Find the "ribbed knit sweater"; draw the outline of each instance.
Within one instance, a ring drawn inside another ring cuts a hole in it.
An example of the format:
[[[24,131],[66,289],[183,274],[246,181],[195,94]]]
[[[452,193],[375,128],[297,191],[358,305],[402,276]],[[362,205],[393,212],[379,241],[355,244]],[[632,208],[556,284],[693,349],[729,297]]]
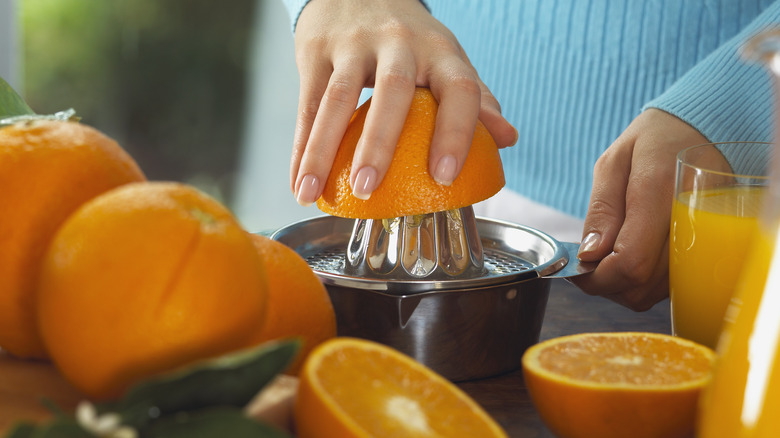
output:
[[[577,217],[585,217],[592,183],[592,172],[595,161],[641,111],[650,107],[662,109],[689,123],[711,141],[771,141],[773,101],[770,78],[764,67],[742,60],[738,49],[750,36],[780,21],[780,0],[424,0],[431,13],[455,34],[480,76],[499,101],[505,116],[520,132],[518,144],[501,152],[508,188],[528,198]],[[284,0],[294,25],[307,0]]]

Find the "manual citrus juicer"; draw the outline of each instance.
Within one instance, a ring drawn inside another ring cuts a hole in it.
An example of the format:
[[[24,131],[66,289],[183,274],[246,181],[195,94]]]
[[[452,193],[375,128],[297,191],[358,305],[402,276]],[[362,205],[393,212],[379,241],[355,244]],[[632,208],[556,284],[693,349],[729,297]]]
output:
[[[588,272],[593,266],[580,263],[575,257],[580,244],[560,242],[540,231],[512,223],[476,217],[470,204],[440,211],[381,219],[351,218],[323,216],[291,224],[274,233],[271,237],[291,247],[302,256],[326,286],[336,312],[339,335],[365,338],[389,345],[407,354],[451,380],[458,381],[487,377],[518,369],[525,349],[538,341],[552,278],[565,278]],[[342,214],[342,204],[364,202],[352,196],[348,181],[349,162],[340,169],[333,168],[318,206],[326,213]],[[384,202],[394,202],[397,191],[403,191],[409,176],[408,166],[394,182],[392,163],[382,183],[367,202],[383,202],[380,191],[390,192]],[[498,183],[490,196],[503,186],[503,172],[495,145],[484,127],[479,125],[470,154],[478,150],[477,136],[487,136],[492,144],[493,164],[490,173],[500,172]],[[351,121],[341,148],[350,143],[350,129],[362,128],[359,116],[362,106]],[[459,177],[477,181],[467,160]],[[427,154],[422,155],[415,167],[427,169]],[[398,159],[404,138],[402,134],[393,165]],[[416,117],[414,104],[407,119]],[[418,177],[430,179],[426,169]]]

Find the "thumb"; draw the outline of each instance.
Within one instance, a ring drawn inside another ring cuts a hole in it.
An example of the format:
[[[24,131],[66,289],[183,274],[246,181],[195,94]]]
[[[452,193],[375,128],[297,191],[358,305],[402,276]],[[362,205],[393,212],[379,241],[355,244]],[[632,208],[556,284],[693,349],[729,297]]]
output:
[[[625,219],[626,193],[630,171],[633,146],[631,142],[622,142],[619,138],[597,161],[594,167],[593,186],[588,211],[584,223],[582,240],[578,254],[578,258],[583,261],[592,262],[599,261],[611,253],[620,230]]]

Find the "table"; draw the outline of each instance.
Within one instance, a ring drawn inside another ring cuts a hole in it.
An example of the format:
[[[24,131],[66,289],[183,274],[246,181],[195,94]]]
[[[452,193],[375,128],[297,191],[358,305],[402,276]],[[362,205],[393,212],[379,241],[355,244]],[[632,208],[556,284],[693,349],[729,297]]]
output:
[[[649,311],[637,313],[602,298],[589,296],[564,280],[553,280],[541,335],[541,339],[576,333],[600,331],[648,331],[664,333],[670,333],[669,300],[661,302]],[[48,411],[39,401],[45,397],[67,410],[73,409],[81,397],[76,390],[69,386],[49,363],[41,361],[26,361],[15,359],[0,351],[0,436],[4,435],[7,428],[20,419],[41,420],[49,417]],[[554,437],[542,423],[527,395],[520,371],[496,377],[477,381],[464,382],[457,384],[482,405],[504,428],[511,438]]]
[[[601,297],[588,296],[566,280],[553,280],[544,321],[539,340],[571,334],[587,332],[634,331],[647,331],[667,334],[671,332],[669,306],[668,299],[661,302],[646,312],[635,312]],[[526,438],[553,437],[555,436],[545,427],[532,404],[527,393],[521,371],[483,380],[459,383],[458,386],[469,394],[482,405],[505,430],[511,438]]]

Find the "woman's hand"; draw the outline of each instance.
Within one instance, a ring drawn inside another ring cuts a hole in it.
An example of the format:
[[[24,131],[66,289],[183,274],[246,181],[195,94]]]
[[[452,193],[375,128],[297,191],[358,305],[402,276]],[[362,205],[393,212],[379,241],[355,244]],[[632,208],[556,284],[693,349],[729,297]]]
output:
[[[481,80],[454,36],[447,28],[431,16],[418,0],[312,0],[303,10],[297,22],[295,39],[296,57],[301,83],[296,129],[291,161],[291,187],[301,205],[310,205],[320,196],[341,140],[364,87],[374,87],[371,107],[354,157],[350,183],[356,196],[366,199],[379,184],[390,164],[416,86],[429,87],[440,105],[430,153],[429,170],[438,183],[449,185],[459,173],[469,149],[477,118],[484,123],[500,147],[507,147],[517,141],[517,131],[502,117],[499,104]]]
[[[671,114],[655,109],[649,109],[638,116],[598,160],[594,169],[594,180],[589,209],[585,221],[579,258],[584,261],[599,261],[599,265],[593,273],[573,278],[574,283],[588,294],[603,296],[635,310],[646,310],[668,296],[669,232],[676,166],[676,155],[686,147],[709,142],[697,130]]]

